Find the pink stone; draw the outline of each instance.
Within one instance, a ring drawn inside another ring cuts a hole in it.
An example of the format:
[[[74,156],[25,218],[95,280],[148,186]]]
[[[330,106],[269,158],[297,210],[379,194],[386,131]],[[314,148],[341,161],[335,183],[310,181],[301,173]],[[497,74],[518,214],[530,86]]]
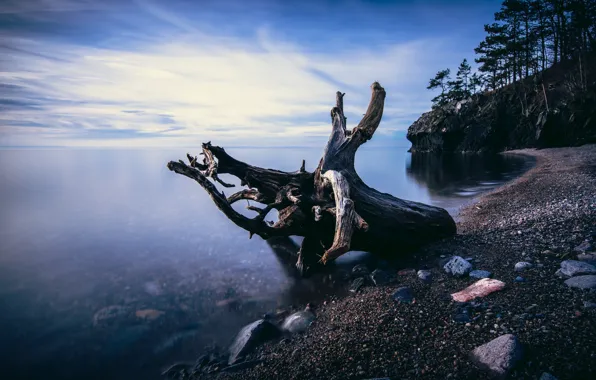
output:
[[[483,297],[493,292],[501,290],[505,287],[505,283],[496,279],[484,278],[474,283],[463,290],[459,292],[451,294],[453,300],[460,302],[467,302],[476,298]]]

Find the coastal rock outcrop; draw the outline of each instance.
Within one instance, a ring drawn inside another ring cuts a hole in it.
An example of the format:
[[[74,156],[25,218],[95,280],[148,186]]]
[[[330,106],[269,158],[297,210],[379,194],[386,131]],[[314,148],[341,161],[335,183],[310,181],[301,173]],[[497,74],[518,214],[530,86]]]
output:
[[[574,65],[560,64],[543,72],[541,79],[529,78],[493,91],[481,93],[459,102],[453,102],[425,113],[408,128],[407,137],[412,144],[411,152],[495,152],[530,147],[542,147],[573,146],[596,141],[596,82],[589,83],[585,91],[574,87],[572,77]]]

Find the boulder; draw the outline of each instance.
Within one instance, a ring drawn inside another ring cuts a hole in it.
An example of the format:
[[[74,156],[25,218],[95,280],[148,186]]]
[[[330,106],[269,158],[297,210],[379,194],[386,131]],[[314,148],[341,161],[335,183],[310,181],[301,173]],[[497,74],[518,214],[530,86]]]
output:
[[[281,333],[280,329],[275,325],[267,320],[262,319],[254,322],[246,326],[239,332],[229,350],[230,355],[228,361],[229,365],[235,364],[240,358],[248,354],[256,347],[269,340],[279,337]]]
[[[516,336],[509,334],[505,334],[483,345],[478,347],[471,352],[471,357],[477,366],[486,370],[492,375],[496,377],[503,378],[508,374],[522,357],[523,353],[522,347]]]
[[[466,260],[459,256],[453,256],[443,267],[446,273],[452,274],[454,276],[463,276],[469,273],[472,269],[472,265]]]

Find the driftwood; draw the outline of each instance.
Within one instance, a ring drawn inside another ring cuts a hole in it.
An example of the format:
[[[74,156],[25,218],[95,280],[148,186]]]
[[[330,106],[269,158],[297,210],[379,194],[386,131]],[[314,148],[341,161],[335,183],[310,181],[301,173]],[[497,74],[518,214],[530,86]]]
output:
[[[332,131],[318,166],[313,173],[306,171],[304,161],[297,172],[285,172],[252,166],[235,159],[226,153],[224,149],[208,142],[202,145],[202,160],[187,154],[189,163],[171,161],[166,166],[171,170],[195,180],[205,189],[218,208],[236,225],[248,231],[250,238],[255,234],[264,239],[292,235],[304,237],[298,256],[296,265],[302,274],[319,264],[325,264],[352,250],[382,253],[391,255],[402,253],[426,243],[453,235],[457,231],[454,221],[444,209],[398,198],[371,188],[364,183],[355,171],[354,162],[356,151],[363,144],[371,139],[381,120],[386,92],[376,81],[372,86],[372,96],[366,113],[358,125],[351,130],[347,129],[343,106],[343,93],[337,91],[335,107],[331,109]],[[225,173],[237,177],[246,188],[226,197],[209,178],[225,187],[232,187],[217,176]],[[260,203],[265,207],[247,206],[258,215],[250,219],[233,209],[232,204],[241,200],[250,200]],[[279,220],[273,224],[265,221],[265,217],[273,208],[279,211]]]

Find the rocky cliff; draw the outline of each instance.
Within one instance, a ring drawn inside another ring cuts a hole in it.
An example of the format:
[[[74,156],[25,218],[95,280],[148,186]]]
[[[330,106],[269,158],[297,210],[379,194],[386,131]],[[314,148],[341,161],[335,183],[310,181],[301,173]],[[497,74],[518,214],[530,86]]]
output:
[[[495,91],[477,94],[467,99],[449,104],[425,113],[409,127],[407,137],[412,143],[411,152],[495,152],[530,147],[574,146],[596,141],[596,69],[590,65],[591,70],[580,79],[578,66],[572,63],[565,63],[551,68],[542,73],[539,78],[531,77],[517,83],[503,87]]]

